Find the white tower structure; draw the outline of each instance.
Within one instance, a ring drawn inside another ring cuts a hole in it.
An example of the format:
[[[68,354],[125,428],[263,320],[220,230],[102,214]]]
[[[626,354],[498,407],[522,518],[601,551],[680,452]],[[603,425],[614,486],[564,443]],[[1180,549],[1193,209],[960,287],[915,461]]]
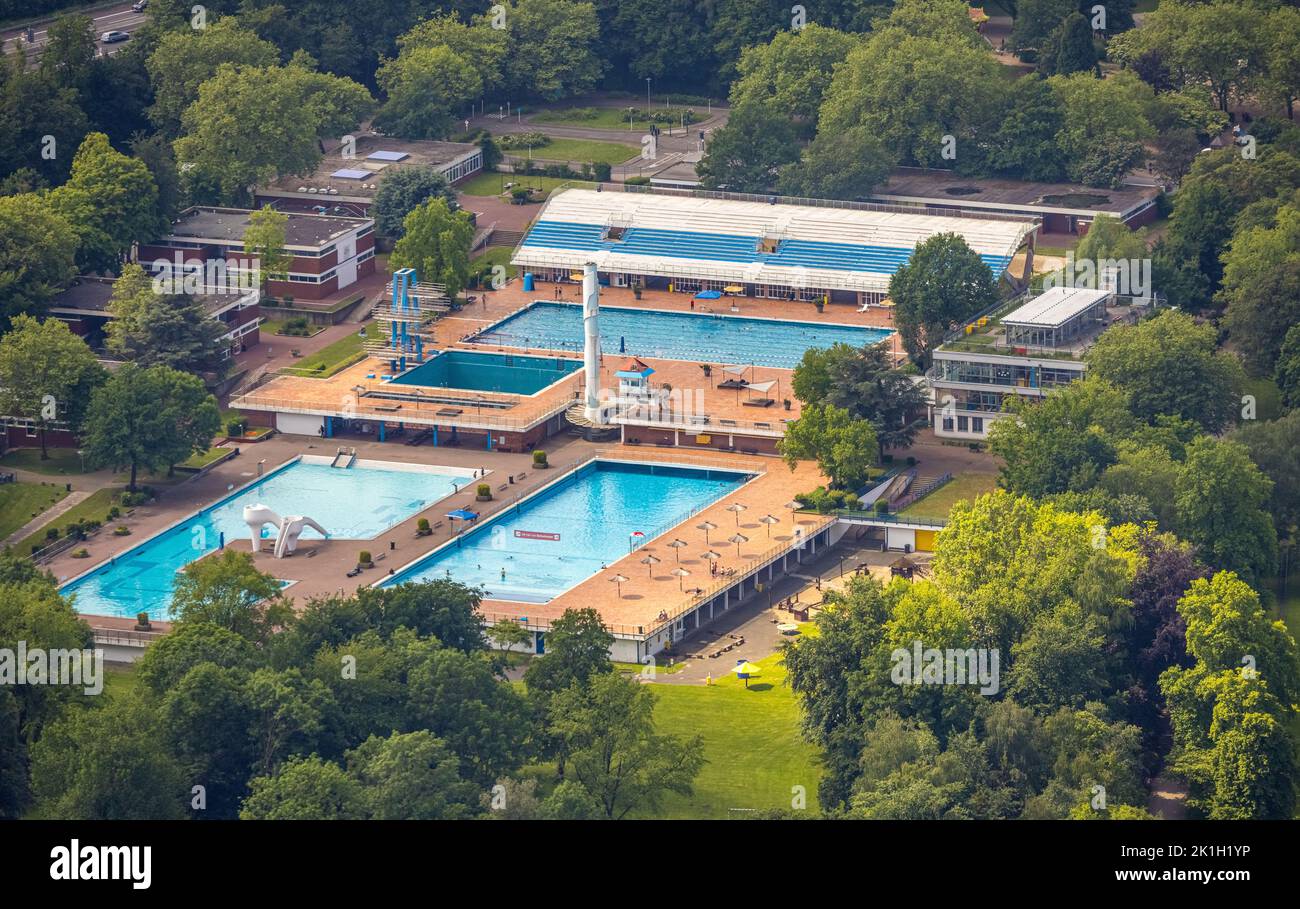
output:
[[[583,414],[584,419],[595,426],[603,425],[599,399],[600,377],[600,344],[598,318],[599,300],[599,286],[596,264],[589,262],[584,265],[583,285],[584,362],[586,387]]]

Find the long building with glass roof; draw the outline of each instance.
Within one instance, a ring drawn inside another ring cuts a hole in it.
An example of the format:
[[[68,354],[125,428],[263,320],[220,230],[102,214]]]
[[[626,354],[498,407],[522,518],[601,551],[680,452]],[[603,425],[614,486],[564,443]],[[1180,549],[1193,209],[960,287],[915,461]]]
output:
[[[962,237],[998,277],[1008,270],[1018,250],[1032,239],[1038,225],[1031,219],[1001,219],[914,214],[868,206],[778,204],[702,196],[570,189],[554,194],[530,227],[511,262],[538,280],[565,280],[587,262],[595,262],[602,280],[616,287],[639,286],[693,293],[703,290],[722,290],[760,297],[864,303],[880,301],[887,293],[890,278],[909,258],[917,245],[938,233],[955,233]]]

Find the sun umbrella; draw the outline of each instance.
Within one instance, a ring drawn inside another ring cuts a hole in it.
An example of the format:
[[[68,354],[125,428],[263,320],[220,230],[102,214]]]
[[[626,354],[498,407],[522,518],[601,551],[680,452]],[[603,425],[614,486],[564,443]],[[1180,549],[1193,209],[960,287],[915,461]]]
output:
[[[748,688],[748,679],[762,675],[762,668],[754,663],[742,660],[731,670],[737,677],[745,682],[745,687]]]
[[[709,540],[708,535],[711,530],[717,529],[717,525],[707,520],[695,526],[696,528],[704,531],[706,540],[706,545],[709,545]]]
[[[674,548],[677,562],[680,563],[680,549],[688,545],[686,542],[679,539],[675,539],[665,545]]]
[[[701,557],[709,561],[715,561],[721,558],[721,554],[711,550],[701,553]]]
[[[738,526],[739,514],[747,510],[747,506],[740,503],[733,503],[727,506],[725,510],[732,511],[735,515],[737,527]]]
[[[657,557],[651,554],[648,554],[640,560],[641,563],[649,566],[649,573],[652,578],[653,575],[653,565],[660,563],[661,560]]]
[[[616,574],[610,578],[610,581],[616,583],[617,596],[621,599],[621,583],[628,581],[628,578],[620,574]]]
[[[684,589],[684,577],[688,576],[692,573],[688,570],[679,566],[673,569],[670,573],[679,578],[679,590]]]
[[[772,526],[780,523],[779,519],[769,514],[759,518],[759,521],[767,526],[767,535],[770,539],[771,529]]]
[[[749,538],[742,534],[738,533],[729,538],[729,542],[735,543],[737,546],[737,554],[739,558],[741,544],[748,542]]]

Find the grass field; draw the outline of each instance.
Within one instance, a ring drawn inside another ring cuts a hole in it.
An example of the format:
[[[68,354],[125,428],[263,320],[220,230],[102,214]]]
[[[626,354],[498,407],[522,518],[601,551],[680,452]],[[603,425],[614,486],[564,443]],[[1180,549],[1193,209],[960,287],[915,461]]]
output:
[[[139,683],[134,664],[106,664],[104,668],[104,694],[111,697],[119,695],[128,695],[136,689]]]
[[[58,476],[73,475],[82,473],[82,460],[76,449],[66,448],[49,448],[49,459],[42,460],[40,448],[13,449],[0,458],[0,468],[16,468],[43,474]]]
[[[757,661],[764,673],[747,688],[730,675],[718,679],[713,686],[662,684],[653,686],[657,699],[655,719],[659,733],[702,736],[707,763],[697,778],[692,797],[669,795],[654,817],[669,819],[712,819],[743,818],[746,812],[731,809],[791,809],[793,786],[804,786],[809,812],[818,812],[816,796],[820,775],[817,750],[800,738],[798,706],[794,693],[784,685],[785,673],[776,654]]]
[[[203,453],[191,456],[191,457],[177,466],[195,470],[200,469],[214,462],[228,454],[231,449],[218,447],[214,447]]]
[[[567,108],[545,111],[532,115],[530,119],[534,122],[569,126],[611,129],[621,129],[632,133],[648,129],[649,123],[640,107],[630,130],[627,120],[627,108],[603,107],[599,108]],[[673,115],[674,122],[680,129],[681,115],[685,108],[675,107],[667,110]],[[655,107],[656,114],[663,111],[662,107]],[[696,111],[697,115],[702,115],[706,112]],[[669,124],[663,122],[662,127],[666,128]]]
[[[8,483],[0,486],[0,540],[5,539],[24,525],[62,499],[67,495],[66,489],[62,486],[33,483]]]
[[[14,545],[15,553],[30,554],[33,545],[44,545],[47,526],[53,524],[62,530],[74,522],[85,520],[97,520],[105,524],[108,520],[108,511],[112,507],[117,490],[106,488],[92,493],[88,498],[71,508],[55,520],[44,525],[35,532]]]
[[[946,520],[950,510],[957,501],[971,499],[992,491],[996,485],[996,474],[968,473],[955,476],[953,480],[929,495],[921,499],[899,513],[910,517],[929,520]]]
[[[636,145],[587,139],[553,138],[549,144],[532,150],[532,159],[549,161],[621,164],[639,153],[640,145]],[[526,149],[503,149],[503,153],[517,158],[526,159],[530,156]]]
[[[471,262],[471,273],[487,267],[500,265],[505,268],[506,278],[514,278],[517,274],[517,268],[509,262],[513,252],[513,248],[503,246],[499,247],[490,247],[482,254],[474,258]]]
[[[363,356],[362,339],[358,331],[347,336],[298,361],[296,365],[279,369],[280,374],[300,376],[326,378],[357,361]]]
[[[521,175],[502,172],[489,172],[479,174],[456,187],[462,194],[472,196],[498,196],[505,192],[505,184],[510,183],[517,185],[530,187],[547,194],[562,186],[576,188],[595,189],[596,183],[579,180],[531,175]]]

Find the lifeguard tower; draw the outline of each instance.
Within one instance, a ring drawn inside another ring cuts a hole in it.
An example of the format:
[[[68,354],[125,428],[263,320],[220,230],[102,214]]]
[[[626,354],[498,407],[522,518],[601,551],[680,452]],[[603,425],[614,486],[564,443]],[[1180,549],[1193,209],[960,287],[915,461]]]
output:
[[[368,354],[388,361],[391,372],[396,375],[436,354],[436,344],[431,325],[439,317],[450,310],[450,301],[444,285],[418,282],[415,268],[402,268],[395,271],[385,290],[385,298],[374,310],[378,336],[368,340],[364,346]]]

